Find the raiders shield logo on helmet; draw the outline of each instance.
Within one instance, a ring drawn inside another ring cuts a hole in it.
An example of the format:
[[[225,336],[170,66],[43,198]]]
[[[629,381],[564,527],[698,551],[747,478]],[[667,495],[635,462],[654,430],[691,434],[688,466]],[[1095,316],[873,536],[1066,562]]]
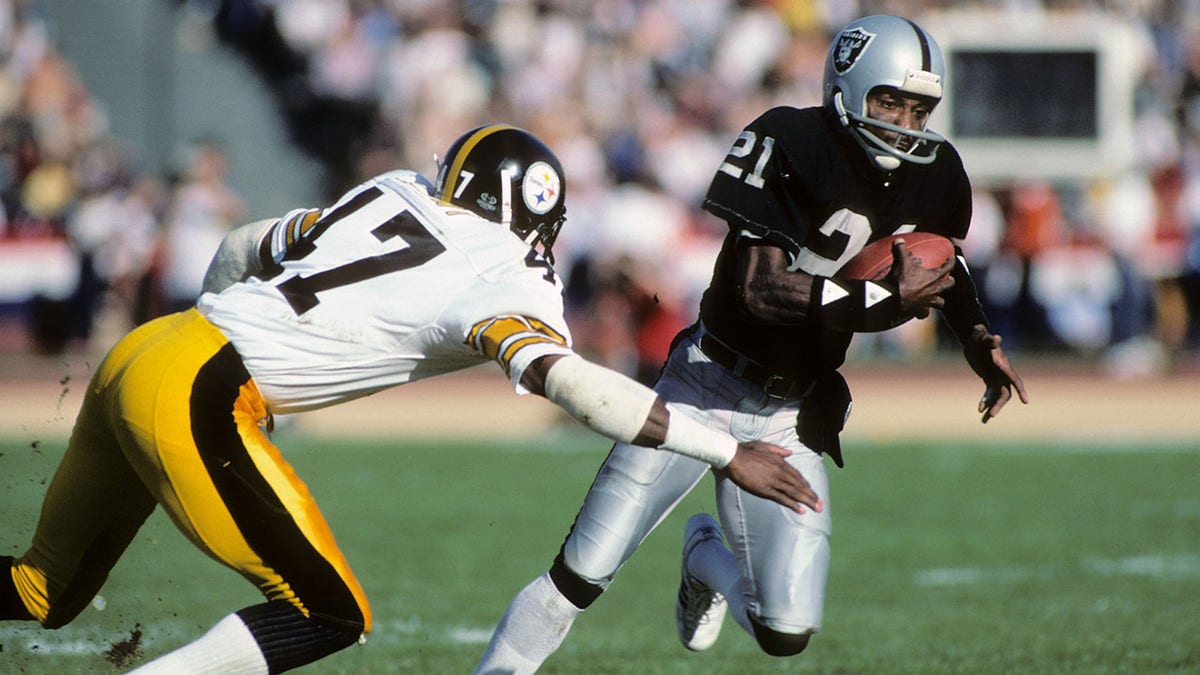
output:
[[[833,64],[838,73],[843,74],[852,68],[857,62],[865,51],[876,34],[868,32],[859,27],[855,27],[843,31],[838,38],[834,54]]]

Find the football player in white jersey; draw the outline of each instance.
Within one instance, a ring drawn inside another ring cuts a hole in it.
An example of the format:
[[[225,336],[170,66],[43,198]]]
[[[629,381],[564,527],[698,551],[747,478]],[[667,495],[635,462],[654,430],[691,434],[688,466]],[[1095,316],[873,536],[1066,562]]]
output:
[[[739,442],[669,408],[653,391],[613,371],[589,363],[573,352],[550,250],[565,216],[563,170],[555,155],[530,133],[503,124],[472,129],[450,145],[434,185],[412,171],[394,171],[366,181],[326,209],[303,209],[245,226],[228,235],[210,266],[197,307],[141,325],[114,346],[93,376],[62,462],[48,489],[32,544],[22,556],[0,558],[0,620],[36,620],[49,629],[64,626],[87,606],[146,518],[159,505],[195,546],[257,585],[267,601],[229,614],[202,637],[142,666],[144,673],[278,673],[310,663],[359,641],[372,627],[368,602],[310,493],[269,437],[272,414],[300,412],[342,403],[380,390],[493,360],[498,363],[517,392],[542,395],[591,428],[611,438],[696,458],[753,492],[798,512],[822,507],[804,477],[785,461],[790,452],[763,442]]]

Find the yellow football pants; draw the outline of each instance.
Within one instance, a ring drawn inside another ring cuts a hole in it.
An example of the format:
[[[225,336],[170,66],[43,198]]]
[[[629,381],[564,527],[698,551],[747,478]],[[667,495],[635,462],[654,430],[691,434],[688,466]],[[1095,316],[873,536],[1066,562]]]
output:
[[[108,353],[91,381],[63,459],[49,487],[31,548],[13,566],[14,583],[26,608],[48,629],[65,625],[87,606],[156,504],[161,505],[180,530],[201,550],[254,583],[269,600],[288,600],[308,617],[369,631],[371,622],[367,600],[308,490],[267,436],[268,412],[258,390],[232,346],[218,330],[193,309],[154,320],[131,332]]]

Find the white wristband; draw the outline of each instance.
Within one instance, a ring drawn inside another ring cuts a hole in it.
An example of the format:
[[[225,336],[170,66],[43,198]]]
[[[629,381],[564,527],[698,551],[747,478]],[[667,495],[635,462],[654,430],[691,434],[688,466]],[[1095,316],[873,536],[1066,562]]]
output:
[[[668,450],[706,462],[717,468],[725,468],[732,460],[737,452],[738,442],[730,436],[720,433],[681,413],[672,410],[665,440],[660,449]]]

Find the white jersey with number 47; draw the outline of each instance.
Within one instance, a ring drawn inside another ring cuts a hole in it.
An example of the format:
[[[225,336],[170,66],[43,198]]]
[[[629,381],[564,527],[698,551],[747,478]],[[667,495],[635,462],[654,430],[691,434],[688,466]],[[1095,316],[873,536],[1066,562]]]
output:
[[[291,413],[332,405],[410,381],[466,368],[490,359],[498,361],[519,393],[525,393],[519,382],[526,366],[542,355],[572,353],[570,336],[563,316],[562,285],[547,261],[506,227],[434,199],[424,178],[410,171],[394,171],[362,183],[329,209],[293,211],[271,226],[259,249],[265,270],[220,292],[202,294],[197,308],[229,338],[274,413]]]

